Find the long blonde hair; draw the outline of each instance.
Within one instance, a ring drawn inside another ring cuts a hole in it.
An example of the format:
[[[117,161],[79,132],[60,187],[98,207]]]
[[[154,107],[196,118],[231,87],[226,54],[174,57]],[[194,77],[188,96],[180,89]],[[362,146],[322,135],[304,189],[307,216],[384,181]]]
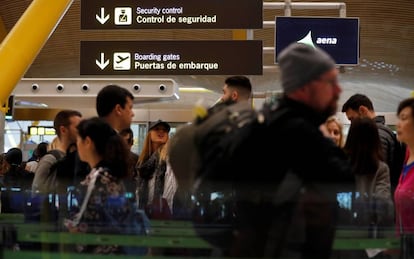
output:
[[[162,161],[166,161],[168,157],[169,142],[171,141],[167,140],[167,142],[160,147],[160,151],[159,158],[160,164],[161,162]]]
[[[151,139],[151,135],[150,131],[149,131],[146,136],[145,140],[144,141],[144,145],[138,159],[137,164],[138,165],[142,164],[144,162],[155,152],[159,152],[160,157],[161,159],[166,156],[167,148],[164,148],[165,144],[169,142],[169,138],[168,138],[166,143],[160,145],[157,149],[158,150],[152,150],[153,143]]]
[[[333,122],[334,123],[338,126],[340,132],[339,133],[340,136],[338,146],[342,148],[344,145],[345,144],[343,130],[343,126],[341,122],[339,122],[339,120],[334,116],[332,116],[328,118],[325,123],[326,127],[327,127],[329,123]]]

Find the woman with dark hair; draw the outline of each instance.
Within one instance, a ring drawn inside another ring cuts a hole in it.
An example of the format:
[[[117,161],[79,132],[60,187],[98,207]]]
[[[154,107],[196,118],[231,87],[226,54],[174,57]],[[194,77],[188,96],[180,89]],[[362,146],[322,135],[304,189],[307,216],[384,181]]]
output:
[[[396,190],[394,194],[396,217],[396,226],[398,235],[405,234],[414,235],[414,98],[410,97],[401,101],[397,109],[398,122],[397,123],[397,139],[405,144],[407,148],[403,167]],[[408,244],[412,248],[414,241],[411,240],[413,243]]]
[[[22,150],[19,148],[11,148],[5,154],[4,158],[8,168],[5,173],[4,182],[5,186],[9,188],[16,187],[20,188],[24,190],[30,188],[31,183],[33,179],[33,175],[26,171],[24,167],[22,167]]]
[[[92,169],[85,179],[81,183],[81,191],[83,200],[78,204],[82,204],[78,211],[70,219],[65,221],[65,226],[72,232],[107,233],[124,233],[123,228],[129,228],[128,233],[134,233],[133,228],[129,223],[125,221],[130,215],[136,211],[134,206],[125,196],[125,191],[123,180],[127,176],[129,148],[124,140],[110,125],[100,118],[94,117],[93,118],[82,120],[77,127],[78,132],[77,141],[77,145],[79,156],[81,160],[87,162]],[[128,253],[127,248],[116,245],[84,245],[76,247],[78,252],[83,252],[103,254],[121,254]],[[141,254],[146,253],[145,249],[141,249],[136,253]]]
[[[344,148],[349,157],[352,167],[352,171],[355,177],[355,184],[356,184],[354,209],[357,214],[356,223],[364,227],[371,227],[370,235],[376,235],[377,228],[386,226],[389,227],[393,225],[393,207],[391,195],[390,174],[389,167],[383,160],[383,156],[380,138],[375,121],[369,118],[355,118],[350,127]]]
[[[133,195],[136,191],[137,181],[136,182],[137,172],[136,166],[139,156],[139,155],[133,152],[131,149],[134,143],[134,135],[133,130],[129,127],[124,129],[119,132],[119,135],[121,135],[128,145],[129,149],[130,147],[129,158],[128,157],[129,162],[128,179],[125,180],[125,185],[127,192],[131,193],[131,198],[135,199],[134,198]]]
[[[129,154],[129,148],[123,139],[110,125],[100,118],[95,117],[81,121],[77,128],[78,132],[77,143],[78,152],[81,160],[86,162],[94,169],[107,168],[111,171],[111,175],[119,179],[126,177],[128,170],[128,162],[127,158]]]

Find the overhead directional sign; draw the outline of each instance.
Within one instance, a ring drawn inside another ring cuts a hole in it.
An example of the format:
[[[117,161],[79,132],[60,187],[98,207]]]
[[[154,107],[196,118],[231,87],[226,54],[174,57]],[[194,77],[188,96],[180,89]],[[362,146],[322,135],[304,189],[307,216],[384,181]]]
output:
[[[293,42],[300,42],[318,47],[323,49],[331,55],[338,65],[357,65],[359,58],[359,40],[360,36],[359,27],[359,18],[351,17],[344,18],[334,17],[285,17],[275,17],[276,26],[275,29],[275,40],[276,44],[275,55],[275,63],[277,63],[277,57],[283,49]]]
[[[220,41],[81,41],[80,52],[80,74],[83,75],[227,75],[232,74],[261,75],[263,71],[263,53],[262,41],[258,40],[240,41],[222,40]]]
[[[81,3],[81,29],[253,29],[262,28],[263,24],[263,1],[253,0],[170,0],[143,0],[139,1],[133,0],[83,0]]]

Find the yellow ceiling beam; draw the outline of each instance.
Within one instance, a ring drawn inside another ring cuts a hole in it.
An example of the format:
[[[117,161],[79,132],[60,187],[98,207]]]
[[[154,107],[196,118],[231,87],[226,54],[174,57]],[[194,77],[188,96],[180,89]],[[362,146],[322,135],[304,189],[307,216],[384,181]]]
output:
[[[32,2],[12,29],[3,40],[0,45],[0,108],[7,103],[8,98],[17,84],[24,75],[50,36],[54,31],[59,22],[71,5],[74,0],[33,0]],[[5,109],[0,110],[5,114]]]

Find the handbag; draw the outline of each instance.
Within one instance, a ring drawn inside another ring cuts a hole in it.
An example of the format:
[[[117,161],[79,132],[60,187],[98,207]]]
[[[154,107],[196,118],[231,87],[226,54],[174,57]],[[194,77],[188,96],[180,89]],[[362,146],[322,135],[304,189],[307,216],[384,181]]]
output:
[[[143,210],[139,210],[130,200],[120,195],[107,200],[105,204],[102,204],[103,212],[103,217],[107,221],[106,225],[112,234],[135,235],[147,235],[150,230],[150,222],[147,216]],[[77,228],[78,226],[81,227],[80,221],[85,211],[92,192],[95,187],[95,183],[100,174],[107,172],[108,170],[104,168],[100,168],[92,173],[92,176],[87,188],[86,194],[79,211],[70,219],[65,219],[64,224],[70,231]],[[123,251],[128,255],[146,255],[148,252],[148,247],[127,246],[123,246]],[[121,211],[125,212],[124,207],[126,206],[130,207],[125,214],[119,215],[112,214],[108,211]]]
[[[152,219],[163,220],[167,220],[172,219],[172,214],[167,201],[165,198],[161,197],[157,198],[154,198],[151,204],[148,204],[145,208],[145,212],[148,217]]]

